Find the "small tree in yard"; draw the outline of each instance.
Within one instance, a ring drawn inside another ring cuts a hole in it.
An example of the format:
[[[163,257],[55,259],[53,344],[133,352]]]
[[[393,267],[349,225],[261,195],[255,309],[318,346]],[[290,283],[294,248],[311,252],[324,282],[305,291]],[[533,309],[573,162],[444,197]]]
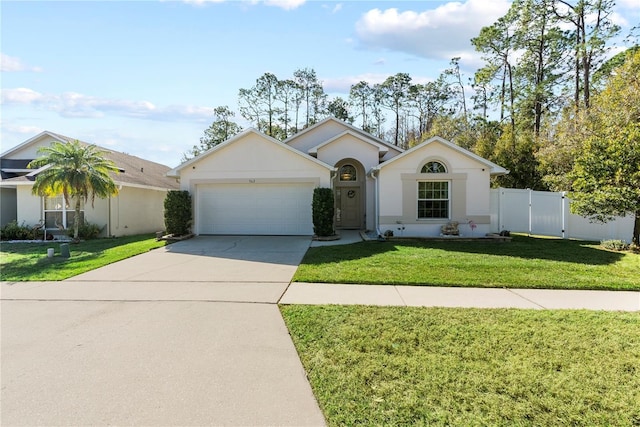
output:
[[[333,190],[329,188],[315,188],[313,194],[312,211],[314,230],[315,234],[320,237],[325,237],[335,235],[333,224],[334,210],[334,199]]]
[[[189,234],[192,220],[192,207],[191,196],[188,191],[176,191],[172,190],[168,192],[164,202],[164,219],[167,233],[177,236]]]
[[[87,145],[76,140],[68,143],[54,142],[49,146],[43,147],[38,150],[42,156],[30,162],[28,167],[33,168],[47,167],[37,174],[32,190],[33,194],[48,197],[52,197],[62,194],[66,203],[70,205],[73,200],[74,210],[73,239],[78,242],[81,219],[80,215],[81,203],[91,200],[92,206],[96,195],[100,198],[105,198],[118,193],[118,189],[111,175],[119,172],[119,168],[110,160],[105,157],[105,152],[101,151],[94,145]]]
[[[591,110],[584,115],[582,124],[587,131],[588,136],[584,142],[582,152],[576,160],[572,173],[574,194],[571,208],[573,212],[605,222],[615,216],[635,215],[635,223],[632,239],[636,245],[640,245],[640,51],[627,58],[625,64],[616,69],[603,92],[592,98]]]

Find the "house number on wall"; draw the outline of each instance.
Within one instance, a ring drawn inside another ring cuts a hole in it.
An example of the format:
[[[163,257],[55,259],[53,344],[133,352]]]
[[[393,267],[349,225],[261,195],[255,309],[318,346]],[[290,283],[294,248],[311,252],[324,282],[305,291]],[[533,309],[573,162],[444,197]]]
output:
[[[355,190],[349,190],[347,193],[348,198],[354,198],[355,196]]]

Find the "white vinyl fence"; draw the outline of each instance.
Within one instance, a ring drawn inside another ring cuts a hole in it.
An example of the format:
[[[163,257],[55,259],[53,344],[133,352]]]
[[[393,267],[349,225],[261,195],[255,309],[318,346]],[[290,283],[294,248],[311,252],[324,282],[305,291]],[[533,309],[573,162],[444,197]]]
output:
[[[618,218],[604,224],[590,221],[586,218],[570,213],[569,207],[571,200],[562,192],[553,192],[499,188],[491,190],[491,232],[499,232],[503,230],[540,235],[596,241],[613,239],[623,240],[630,244],[633,233],[634,219],[633,215]]]

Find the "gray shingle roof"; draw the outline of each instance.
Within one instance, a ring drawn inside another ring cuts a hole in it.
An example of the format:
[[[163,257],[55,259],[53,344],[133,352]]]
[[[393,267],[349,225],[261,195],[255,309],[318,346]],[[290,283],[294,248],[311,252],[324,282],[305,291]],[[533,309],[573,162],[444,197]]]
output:
[[[100,147],[105,153],[105,157],[113,161],[123,172],[113,175],[113,179],[117,182],[170,189],[178,189],[179,185],[174,178],[167,177],[166,174],[171,168],[167,166],[124,153],[104,149]]]
[[[131,185],[152,187],[168,189],[178,189],[179,185],[174,178],[167,177],[166,174],[171,168],[165,165],[143,159],[139,157],[115,151],[96,145],[99,150],[104,152],[104,157],[111,159],[121,171],[120,173],[112,174],[112,178],[118,183]],[[48,131],[46,133],[50,134],[61,142],[68,142],[73,141],[76,139]],[[27,177],[23,176],[13,178],[3,179],[2,182],[9,182],[30,181]],[[89,145],[89,143],[80,140],[80,143]]]

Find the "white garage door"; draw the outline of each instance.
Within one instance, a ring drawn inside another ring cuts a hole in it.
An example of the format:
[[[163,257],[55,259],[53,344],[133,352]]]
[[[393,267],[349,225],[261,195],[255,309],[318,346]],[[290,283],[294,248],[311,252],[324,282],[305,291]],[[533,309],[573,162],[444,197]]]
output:
[[[214,184],[198,185],[197,192],[198,196],[198,223],[196,228],[199,234],[240,234],[263,235],[313,235],[313,230],[311,205],[314,185],[309,183],[284,183],[282,184]]]

